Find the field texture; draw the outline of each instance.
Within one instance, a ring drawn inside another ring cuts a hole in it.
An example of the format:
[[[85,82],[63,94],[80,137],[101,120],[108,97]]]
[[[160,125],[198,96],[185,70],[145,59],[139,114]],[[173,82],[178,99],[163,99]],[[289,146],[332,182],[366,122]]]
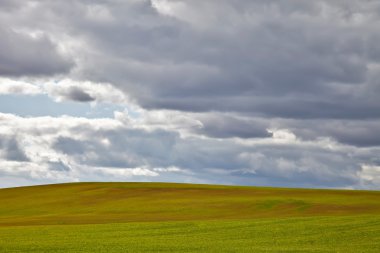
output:
[[[199,185],[146,183],[80,183],[4,189],[0,189],[0,252],[380,252],[380,192],[368,191],[313,190]]]

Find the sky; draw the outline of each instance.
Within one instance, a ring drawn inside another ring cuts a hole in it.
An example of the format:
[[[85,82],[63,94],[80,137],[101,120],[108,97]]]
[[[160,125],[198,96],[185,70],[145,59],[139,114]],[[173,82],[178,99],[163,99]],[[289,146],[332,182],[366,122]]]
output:
[[[139,0],[0,0],[0,187],[69,182],[102,181],[147,181],[322,188],[361,189],[380,189],[380,0]]]

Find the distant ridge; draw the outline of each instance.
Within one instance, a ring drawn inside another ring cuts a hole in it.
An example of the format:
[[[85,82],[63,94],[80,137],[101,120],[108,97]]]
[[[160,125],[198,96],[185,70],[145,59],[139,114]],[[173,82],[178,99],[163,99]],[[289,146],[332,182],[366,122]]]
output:
[[[115,223],[126,222],[207,220],[238,220],[264,218],[359,215],[380,214],[380,191],[374,191],[303,189],[260,187],[165,183],[103,183],[70,183],[20,187],[0,189],[0,226],[15,225],[79,224]]]

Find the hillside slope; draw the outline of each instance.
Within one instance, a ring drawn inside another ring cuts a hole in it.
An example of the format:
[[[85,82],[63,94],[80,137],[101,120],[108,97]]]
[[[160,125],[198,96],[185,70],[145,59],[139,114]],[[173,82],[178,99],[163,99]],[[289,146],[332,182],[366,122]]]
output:
[[[226,186],[156,183],[72,183],[62,184],[0,189],[0,226],[21,225],[76,224],[90,224],[155,221],[235,220],[266,218],[325,216],[380,215],[380,191],[322,190]]]

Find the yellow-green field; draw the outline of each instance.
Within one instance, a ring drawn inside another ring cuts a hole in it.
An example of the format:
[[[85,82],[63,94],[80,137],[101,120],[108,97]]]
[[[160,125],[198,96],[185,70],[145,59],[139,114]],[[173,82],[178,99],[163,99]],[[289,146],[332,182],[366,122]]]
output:
[[[372,191],[317,190],[200,185],[186,184],[143,183],[78,183],[66,184],[0,189],[0,252],[380,252],[380,192]]]

